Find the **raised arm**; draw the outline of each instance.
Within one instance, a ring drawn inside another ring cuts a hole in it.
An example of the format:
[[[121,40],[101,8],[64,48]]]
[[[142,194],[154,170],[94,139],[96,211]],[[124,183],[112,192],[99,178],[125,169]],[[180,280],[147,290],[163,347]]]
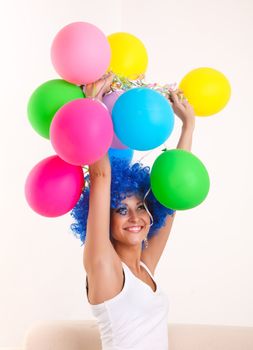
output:
[[[179,97],[175,92],[171,92],[171,102],[173,109],[175,113],[182,121],[182,125],[181,134],[177,145],[177,149],[183,149],[191,152],[192,140],[193,133],[195,126],[195,120],[194,111],[191,105],[186,100],[180,101]],[[176,212],[171,215],[167,216],[165,225],[161,228],[158,231],[148,242],[148,248],[144,249],[141,256],[141,260],[148,265],[150,269],[153,274],[163,252],[167,242],[172,226],[175,216]]]
[[[104,261],[108,258],[109,260],[115,252],[110,240],[110,198],[111,176],[111,168],[108,153],[105,156],[89,166],[90,186],[89,203],[89,209],[87,223],[87,230],[84,248],[84,266],[87,272],[92,266],[97,265],[100,261]],[[86,96],[101,100],[103,95],[109,88],[112,78],[101,79],[97,82],[86,86]]]
[[[176,93],[172,91],[171,94],[171,101],[173,109],[176,115],[181,119],[182,123],[182,131],[177,145],[177,149],[183,149],[187,151],[191,151],[192,143],[192,139],[193,133],[195,126],[195,114],[193,108],[189,103],[187,100],[180,101],[179,97]]]
[[[107,153],[105,156],[95,163],[89,166],[90,184],[89,205],[89,209],[87,223],[86,238],[84,248],[84,265],[87,270],[91,264],[95,263],[104,258],[104,253],[110,250],[109,230],[110,224],[110,195],[111,177],[110,162]]]

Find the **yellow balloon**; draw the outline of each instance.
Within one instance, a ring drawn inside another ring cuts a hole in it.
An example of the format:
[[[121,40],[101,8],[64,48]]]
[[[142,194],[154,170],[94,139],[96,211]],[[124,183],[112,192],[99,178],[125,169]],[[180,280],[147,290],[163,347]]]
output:
[[[108,71],[112,71],[117,75],[131,79],[135,79],[146,71],[148,62],[148,57],[146,49],[142,42],[138,38],[131,34],[123,32],[119,32],[109,35],[107,38],[111,47],[111,61],[109,66]]]
[[[227,78],[220,72],[214,69],[206,67],[202,67],[193,70],[188,73],[182,80],[179,85],[179,89],[182,90],[184,95],[188,100],[194,109],[196,116],[209,116],[215,114],[224,108],[228,102],[230,98],[231,94],[231,89],[230,84]]]

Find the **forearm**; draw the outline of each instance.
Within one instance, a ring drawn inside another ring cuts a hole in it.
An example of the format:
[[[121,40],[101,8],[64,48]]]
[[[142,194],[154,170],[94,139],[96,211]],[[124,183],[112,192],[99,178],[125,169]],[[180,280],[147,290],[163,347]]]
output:
[[[184,125],[183,123],[181,134],[177,145],[177,149],[182,149],[190,152],[191,150],[192,144],[192,140],[194,128],[194,125]]]
[[[108,153],[105,154],[105,155],[89,166],[89,170],[90,180],[92,183],[96,179],[106,178],[110,180],[111,178],[111,168]],[[99,83],[94,83],[86,85],[85,89],[86,97],[90,98],[94,98],[97,100],[102,102],[102,96],[103,92],[101,88],[98,84]],[[102,81],[101,84],[105,84]]]

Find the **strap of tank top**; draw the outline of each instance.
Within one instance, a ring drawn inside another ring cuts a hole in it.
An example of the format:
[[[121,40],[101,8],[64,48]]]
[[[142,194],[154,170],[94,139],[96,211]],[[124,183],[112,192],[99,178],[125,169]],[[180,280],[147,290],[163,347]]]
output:
[[[142,265],[152,277],[153,279],[154,277],[153,275],[147,266],[143,261],[140,261],[140,262]]]

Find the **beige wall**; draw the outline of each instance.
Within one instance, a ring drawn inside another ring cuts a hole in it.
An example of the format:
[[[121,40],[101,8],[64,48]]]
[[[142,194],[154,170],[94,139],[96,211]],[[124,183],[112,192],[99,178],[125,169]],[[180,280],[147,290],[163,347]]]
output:
[[[206,201],[197,208],[178,213],[167,246],[156,273],[158,281],[170,299],[169,322],[204,323],[252,326],[253,322],[252,242],[252,142],[252,28],[253,3],[249,0],[233,1],[223,0],[160,1],[128,0],[86,1],[82,0],[64,1],[17,1],[1,4],[0,16],[1,54],[1,135],[0,140],[1,180],[0,291],[0,347],[17,346],[21,343],[25,330],[35,321],[61,319],[82,319],[93,318],[86,300],[85,291],[85,277],[82,265],[82,249],[79,242],[68,230],[71,219],[69,215],[53,219],[42,217],[34,213],[27,205],[24,196],[24,182],[29,171],[38,161],[54,153],[49,141],[43,139],[34,132],[27,120],[26,109],[28,99],[35,88],[45,81],[58,77],[50,62],[50,46],[55,33],[66,24],[79,20],[94,23],[107,34],[118,31],[125,31],[140,37],[149,51],[149,61],[147,80],[159,82],[178,82],[187,72],[196,67],[209,66],[222,71],[229,79],[232,86],[232,97],[228,106],[217,115],[206,118],[197,118],[192,151],[205,163],[211,178],[211,189]],[[176,147],[180,131],[180,121],[176,118],[176,124],[172,135],[166,143],[169,148]],[[159,149],[143,159],[150,166],[159,153]],[[139,159],[143,154],[136,152],[135,159]]]

